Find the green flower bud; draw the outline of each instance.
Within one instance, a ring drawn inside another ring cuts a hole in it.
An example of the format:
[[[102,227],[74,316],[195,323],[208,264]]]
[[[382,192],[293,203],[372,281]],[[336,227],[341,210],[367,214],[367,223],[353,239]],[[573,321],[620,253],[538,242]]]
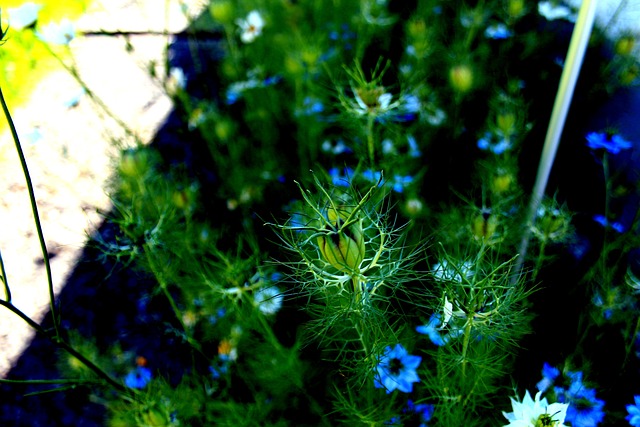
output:
[[[335,231],[331,231],[324,235],[318,237],[317,242],[323,259],[338,270],[344,273],[350,273],[357,272],[364,258],[365,252],[364,234],[362,228],[361,220],[346,227],[342,227],[342,223],[348,218],[348,212],[343,210],[338,212],[331,207],[326,214],[330,222],[335,225]]]
[[[141,414],[141,418],[140,422],[141,426],[148,427],[169,427],[171,424],[170,418],[166,410],[157,407],[153,407]]]
[[[235,18],[235,14],[234,7],[232,2],[225,0],[216,1],[211,2],[209,7],[209,11],[213,19],[223,24],[231,24]]]
[[[473,71],[471,67],[465,64],[460,64],[452,67],[449,71],[449,80],[452,87],[455,91],[462,94],[466,93],[471,90],[474,84],[474,75]]]

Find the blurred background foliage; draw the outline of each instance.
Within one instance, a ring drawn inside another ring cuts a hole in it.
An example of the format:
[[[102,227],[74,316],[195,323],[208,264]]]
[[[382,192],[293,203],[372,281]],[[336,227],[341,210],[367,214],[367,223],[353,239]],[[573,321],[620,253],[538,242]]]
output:
[[[48,73],[62,68],[50,51],[50,47],[38,39],[38,28],[51,23],[58,22],[66,18],[72,21],[77,20],[87,9],[92,0],[39,0],[35,2],[29,2],[22,0],[3,0],[0,6],[3,31],[7,32],[5,40],[10,42],[4,44],[0,52],[0,85],[9,106],[13,109],[22,105],[27,101],[39,83]],[[11,28],[11,11],[27,3],[33,3],[41,6],[36,23],[28,28],[18,30]],[[70,52],[61,49],[57,54],[64,58]],[[0,126],[0,130],[4,130],[7,125],[3,122]]]

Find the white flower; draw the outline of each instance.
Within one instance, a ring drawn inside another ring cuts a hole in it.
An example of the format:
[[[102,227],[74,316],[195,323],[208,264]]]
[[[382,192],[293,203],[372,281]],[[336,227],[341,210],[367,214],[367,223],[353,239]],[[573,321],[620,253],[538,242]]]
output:
[[[446,295],[445,297],[443,309],[443,320],[441,328],[443,328],[447,325],[453,314],[453,305],[448,299]]]
[[[265,23],[262,17],[258,11],[254,10],[248,13],[247,19],[237,19],[236,23],[240,28],[242,32],[241,37],[242,42],[246,43],[250,43],[254,41],[261,33],[264,27]]]
[[[388,93],[381,93],[370,106],[362,98],[356,91],[355,99],[358,105],[355,110],[358,114],[363,115],[367,114],[371,112],[377,112],[379,115],[384,113],[393,107],[391,103],[392,95]]]
[[[8,8],[9,20],[9,24],[13,29],[20,30],[30,26],[37,20],[39,11],[43,6],[32,2],[27,2],[16,8]]]
[[[275,286],[271,286],[257,290],[254,295],[254,299],[255,303],[263,314],[268,315],[277,313],[282,306],[283,296],[279,289]]]
[[[546,19],[548,20],[565,19],[571,22],[576,22],[576,16],[569,7],[563,5],[556,2],[546,0],[538,3],[538,13]]]
[[[58,23],[53,22],[43,26],[38,32],[38,37],[45,42],[53,44],[68,45],[75,36],[75,25],[68,19],[66,18]]]
[[[556,427],[565,427],[564,422],[569,404],[558,403],[548,404],[546,397],[540,400],[541,390],[535,396],[533,400],[527,390],[525,396],[522,402],[518,402],[511,398],[513,412],[509,413],[503,412],[503,414],[510,423],[503,427],[537,427],[541,426]]]
[[[176,67],[172,67],[169,71],[166,84],[168,93],[170,94],[174,94],[178,92],[178,90],[183,90],[186,86],[187,79],[184,72],[182,68]]]

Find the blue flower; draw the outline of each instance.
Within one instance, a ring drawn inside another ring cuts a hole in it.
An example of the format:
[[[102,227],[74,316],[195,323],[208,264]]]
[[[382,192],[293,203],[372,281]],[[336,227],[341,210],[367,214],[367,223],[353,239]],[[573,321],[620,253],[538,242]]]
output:
[[[348,187],[350,184],[350,179],[353,175],[353,169],[347,167],[343,169],[343,175],[338,168],[331,168],[329,171],[329,175],[331,178],[333,185],[338,186]]]
[[[135,388],[140,389],[145,387],[152,378],[152,372],[147,368],[143,366],[138,366],[127,374],[124,380],[126,386],[130,388]]]
[[[506,25],[502,23],[498,23],[490,26],[486,28],[485,33],[485,37],[496,40],[506,39],[512,36],[512,32],[508,29]]]
[[[408,393],[412,391],[413,387],[413,383],[420,381],[416,371],[422,359],[420,356],[410,355],[404,347],[400,344],[396,344],[394,348],[387,346],[376,368],[376,374],[374,380],[374,384],[376,388],[385,388],[388,394],[397,389],[402,392]]]
[[[572,427],[595,427],[602,421],[605,415],[603,409],[605,401],[596,398],[596,394],[595,389],[586,387],[582,381],[583,372],[573,372],[569,371],[564,375],[572,381],[568,389],[561,387],[554,387],[558,402],[570,404],[567,410],[566,421],[571,422]]]
[[[629,423],[632,427],[640,427],[640,396],[634,396],[635,404],[633,405],[627,405],[626,408],[629,414],[625,418]]]
[[[427,325],[416,326],[416,332],[427,335],[433,344],[440,346],[444,345],[446,342],[440,334],[437,328],[441,325],[440,313],[436,313],[431,316]]]
[[[408,135],[407,138],[408,143],[409,147],[408,155],[413,158],[417,158],[421,156],[422,154],[417,143],[416,139],[412,135]]]
[[[377,171],[373,171],[369,169],[362,172],[362,175],[365,180],[372,182],[377,182],[380,180],[381,176],[381,172]]]
[[[618,222],[610,222],[602,215],[596,215],[592,218],[604,227],[607,228],[609,227],[619,233],[624,233],[625,229],[624,225]]]
[[[556,368],[552,366],[545,362],[543,366],[542,372],[543,378],[540,382],[538,382],[536,386],[538,390],[544,393],[553,383],[559,375],[560,371]]]
[[[501,154],[509,150],[512,146],[511,141],[507,138],[495,138],[497,137],[488,131],[482,138],[478,140],[477,144],[478,148],[484,151],[490,151],[497,155]]]
[[[413,423],[410,423],[410,425],[417,425],[420,427],[427,427],[427,422],[431,420],[435,409],[433,405],[429,404],[415,404],[412,400],[408,400],[407,407],[403,412],[408,415]]]
[[[592,132],[586,135],[587,143],[588,147],[595,150],[602,149],[612,154],[617,154],[621,151],[631,148],[632,144],[617,134],[612,135],[607,133],[600,133]]]
[[[402,193],[403,192],[405,187],[411,183],[413,182],[413,177],[409,175],[405,176],[395,175],[394,178],[393,186],[392,187],[394,191],[398,193]]]

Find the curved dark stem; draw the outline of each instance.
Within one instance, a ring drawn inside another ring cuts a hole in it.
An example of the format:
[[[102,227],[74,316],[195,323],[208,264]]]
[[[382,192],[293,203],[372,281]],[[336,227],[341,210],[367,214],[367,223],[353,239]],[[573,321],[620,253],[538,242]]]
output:
[[[50,303],[50,309],[53,320],[56,336],[59,336],[59,321],[55,305],[55,298],[49,257],[38,212],[33,186],[18,135],[3,94],[0,87],[0,102],[14,141],[26,182],[31,206],[38,237],[42,252],[47,278]]]

